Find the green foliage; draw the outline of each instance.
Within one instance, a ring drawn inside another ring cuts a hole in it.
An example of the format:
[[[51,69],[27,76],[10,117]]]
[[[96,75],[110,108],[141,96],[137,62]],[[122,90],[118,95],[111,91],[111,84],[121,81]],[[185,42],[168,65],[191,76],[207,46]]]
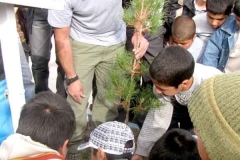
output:
[[[141,67],[140,65],[141,69],[140,68],[141,71],[143,76],[144,75],[149,74],[149,65],[147,61],[140,61]]]
[[[135,114],[141,112],[141,113],[146,112],[151,108],[158,108],[162,105],[158,99],[157,99],[156,95],[154,95],[152,87],[148,86],[144,86],[146,87],[142,87],[140,92],[139,93],[137,97],[135,97],[135,102],[136,102],[135,104],[136,106],[132,108],[132,109]]]
[[[124,15],[123,19],[126,23],[127,25],[132,26],[137,30],[139,30],[138,22],[140,22],[143,27],[144,30],[148,30],[150,33],[154,35],[154,34],[158,33],[159,29],[163,24],[164,11],[162,9],[164,5],[165,1],[166,0],[131,0],[130,3],[130,7],[124,9]]]
[[[140,79],[143,74],[148,74],[148,69],[149,67],[145,61],[145,63],[140,60],[136,60],[134,54],[126,51],[122,52],[124,53],[119,53],[117,57],[117,63],[112,69],[110,73],[111,81],[107,86],[107,92],[106,94],[108,99],[113,100],[118,104],[121,104],[126,111],[127,111],[126,120],[125,122],[128,123],[129,119],[129,111],[133,110],[134,113],[141,112],[147,112],[150,108],[155,107],[160,107],[161,105],[159,101],[153,93],[152,87],[144,87],[139,85]],[[153,35],[158,33],[163,23],[164,11],[163,13],[164,0],[131,0],[129,5],[124,11],[124,16],[123,18],[127,25],[134,27],[137,34],[137,42],[136,46],[140,46],[140,36],[143,32],[148,31]]]
[[[135,113],[140,112],[146,112],[152,107],[160,107],[161,105],[159,101],[153,93],[152,88],[153,87],[144,87],[139,85],[141,75],[149,73],[148,72],[149,64],[147,63],[143,63],[142,61],[138,61],[141,63],[141,69],[139,73],[133,76],[132,75],[132,62],[134,59],[134,54],[126,51],[122,53],[119,53],[117,57],[117,61],[116,65],[112,68],[110,72],[111,81],[112,82],[107,85],[107,91],[106,95],[109,100],[115,101],[116,104],[122,104],[125,109],[129,111],[128,105],[130,106],[130,102],[134,101],[134,106],[131,106],[132,108],[131,108]]]
[[[131,52],[129,52],[125,50],[126,51],[121,52],[118,52],[117,55],[117,66],[114,67],[121,69],[125,74],[129,74],[132,68],[132,62],[134,58],[134,54]]]
[[[134,12],[132,8],[130,6],[128,9],[124,9],[124,12],[123,19],[127,25],[133,25],[131,24],[133,21],[133,19],[136,19],[136,15],[132,13]]]
[[[159,14],[155,14],[152,16],[150,16],[150,21],[149,19],[150,23],[150,27],[149,32],[153,35],[157,34],[159,31],[159,29],[163,24],[164,23],[162,19],[163,19],[164,15],[165,14],[160,13],[160,12],[159,10]]]

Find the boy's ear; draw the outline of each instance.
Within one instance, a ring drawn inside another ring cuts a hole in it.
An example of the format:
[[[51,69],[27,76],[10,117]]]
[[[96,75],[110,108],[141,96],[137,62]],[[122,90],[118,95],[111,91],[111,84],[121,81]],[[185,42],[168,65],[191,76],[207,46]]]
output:
[[[197,36],[197,34],[195,34],[193,38],[193,41]]]
[[[187,88],[189,86],[190,82],[190,81],[191,80],[188,79],[184,80],[181,84],[182,89],[183,88]]]
[[[107,160],[107,158],[105,152],[101,149],[103,148],[98,148],[98,152],[97,153],[101,160]]]
[[[58,151],[60,155],[63,155],[61,156],[66,157],[67,151],[68,146],[67,148],[69,140],[65,140],[63,144]]]

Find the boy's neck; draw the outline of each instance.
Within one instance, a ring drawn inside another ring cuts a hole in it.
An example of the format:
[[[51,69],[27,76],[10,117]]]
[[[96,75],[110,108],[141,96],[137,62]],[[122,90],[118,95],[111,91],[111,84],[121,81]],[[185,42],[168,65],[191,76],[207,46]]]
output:
[[[206,2],[205,2],[201,0],[196,0],[196,5],[200,8],[205,8],[206,6]]]

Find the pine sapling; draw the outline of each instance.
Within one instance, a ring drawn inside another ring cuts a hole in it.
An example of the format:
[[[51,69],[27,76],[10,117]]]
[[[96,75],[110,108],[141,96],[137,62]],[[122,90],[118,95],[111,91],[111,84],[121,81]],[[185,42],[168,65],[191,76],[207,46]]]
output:
[[[116,101],[117,104],[121,104],[126,111],[126,118],[125,123],[128,124],[129,122],[129,113],[131,109],[135,113],[144,112],[148,111],[150,107],[158,107],[161,105],[154,94],[151,87],[144,87],[146,88],[137,87],[137,82],[139,82],[142,75],[146,74],[148,70],[148,66],[141,61],[136,59],[133,54],[126,51],[122,52],[124,53],[119,53],[117,59],[117,64],[110,73],[112,84],[108,85],[108,89],[107,94],[108,98],[112,99],[116,99],[116,95],[118,97],[118,101]],[[162,10],[164,4],[164,0],[131,0],[128,8],[124,9],[124,18],[123,18],[127,25],[133,27],[137,36],[137,41],[134,50],[136,50],[140,47],[141,43],[141,39],[145,32],[149,32],[153,35],[157,34],[163,24],[162,18],[163,20],[164,13]],[[133,99],[136,105],[132,108],[130,108],[131,102]]]

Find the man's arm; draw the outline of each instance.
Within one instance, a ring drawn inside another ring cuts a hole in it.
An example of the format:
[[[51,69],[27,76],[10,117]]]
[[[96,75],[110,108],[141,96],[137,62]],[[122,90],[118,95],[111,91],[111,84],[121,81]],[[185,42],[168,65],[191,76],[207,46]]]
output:
[[[70,25],[69,27],[61,28],[54,28],[54,33],[56,48],[56,52],[58,56],[60,62],[65,72],[66,76],[68,79],[72,78],[76,76],[76,73],[74,67],[72,52],[72,49],[70,41]],[[76,102],[81,103],[81,98],[84,98],[85,96],[83,91],[83,87],[81,82],[79,81],[81,80],[77,80],[69,85],[67,89],[68,93]]]
[[[169,102],[164,102],[164,105],[160,108],[156,108],[149,110],[148,114],[147,115],[142,128],[139,135],[137,143],[137,148],[135,154],[132,159],[133,160],[140,160],[142,159],[141,156],[148,157],[151,150],[156,141],[166,132],[170,124],[172,116],[173,111],[173,107],[171,103]]]

